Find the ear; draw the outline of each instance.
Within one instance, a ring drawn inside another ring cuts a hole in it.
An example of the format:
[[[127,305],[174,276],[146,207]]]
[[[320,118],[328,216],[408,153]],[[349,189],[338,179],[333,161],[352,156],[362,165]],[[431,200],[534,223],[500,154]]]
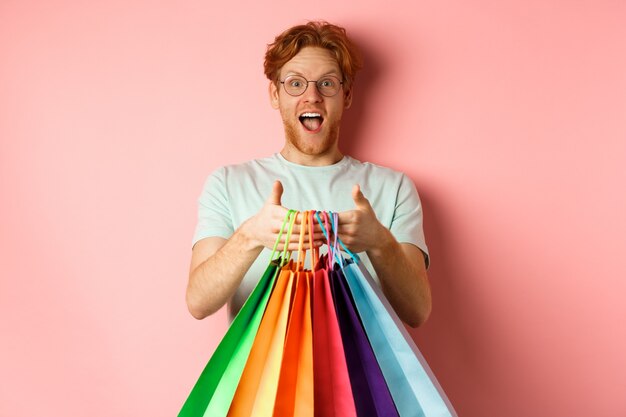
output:
[[[352,101],[352,88],[349,89],[349,90],[345,92],[344,101],[344,108],[347,109],[351,107]]]
[[[277,87],[275,82],[270,81],[269,86],[269,93],[270,101],[272,108],[277,109],[279,108],[279,91]]]

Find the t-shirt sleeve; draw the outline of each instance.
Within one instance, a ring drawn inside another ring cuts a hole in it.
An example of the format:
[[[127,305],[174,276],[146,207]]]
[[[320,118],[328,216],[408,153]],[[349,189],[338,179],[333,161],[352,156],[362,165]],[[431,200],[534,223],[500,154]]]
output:
[[[423,218],[422,205],[417,191],[413,181],[404,174],[402,176],[398,191],[395,208],[390,230],[397,240],[401,243],[412,243],[424,252],[426,268],[430,263],[428,249],[426,243],[423,228]]]
[[[230,212],[230,207],[225,180],[225,168],[222,167],[209,175],[204,185],[198,201],[198,220],[193,239],[192,246],[200,240],[209,237],[221,237],[227,239],[234,233],[232,218]]]

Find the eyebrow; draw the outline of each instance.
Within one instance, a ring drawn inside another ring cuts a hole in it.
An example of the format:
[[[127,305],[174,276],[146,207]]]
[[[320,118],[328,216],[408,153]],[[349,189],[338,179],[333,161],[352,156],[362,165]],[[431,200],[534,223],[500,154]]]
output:
[[[324,76],[332,75],[336,76],[341,79],[341,73],[338,71],[333,69],[333,70],[328,71],[319,76],[321,77],[326,77]],[[292,75],[297,75],[306,78],[303,73],[300,72],[295,70],[290,70],[285,73],[285,77]]]

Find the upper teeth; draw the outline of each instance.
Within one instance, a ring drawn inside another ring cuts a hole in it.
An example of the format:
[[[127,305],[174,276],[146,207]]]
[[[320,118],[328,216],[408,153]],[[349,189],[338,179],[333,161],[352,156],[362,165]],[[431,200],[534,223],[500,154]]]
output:
[[[321,114],[317,113],[314,113],[308,112],[303,114],[302,113],[301,117],[321,117]]]

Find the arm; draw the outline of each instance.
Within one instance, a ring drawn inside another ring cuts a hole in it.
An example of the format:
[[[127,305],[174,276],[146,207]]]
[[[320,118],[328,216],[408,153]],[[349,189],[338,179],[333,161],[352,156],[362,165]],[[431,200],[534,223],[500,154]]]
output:
[[[349,249],[358,252],[366,251],[379,278],[382,290],[398,315],[403,321],[412,327],[417,327],[425,322],[431,311],[432,304],[429,281],[426,272],[424,256],[420,249],[410,243],[399,243],[387,228],[379,222],[369,202],[363,195],[359,187],[355,186],[353,192],[356,209],[339,214],[339,236]]]
[[[187,306],[191,314],[197,319],[205,318],[218,310],[230,299],[238,287],[243,277],[263,248],[252,243],[242,225],[228,240],[217,237],[206,238],[196,243],[193,248],[186,297]]]
[[[233,295],[239,286],[245,274],[258,256],[264,247],[273,248],[288,210],[281,206],[281,198],[283,190],[281,183],[277,180],[273,187],[271,195],[259,212],[241,225],[229,239],[214,237],[205,238],[197,242],[192,251],[189,278],[186,294],[186,300],[189,311],[195,318],[200,319],[204,318],[220,309]],[[287,250],[297,250],[300,230],[299,218],[297,218]],[[321,246],[323,238],[319,225],[315,230],[315,246]],[[277,249],[282,251],[286,239],[283,237]]]

